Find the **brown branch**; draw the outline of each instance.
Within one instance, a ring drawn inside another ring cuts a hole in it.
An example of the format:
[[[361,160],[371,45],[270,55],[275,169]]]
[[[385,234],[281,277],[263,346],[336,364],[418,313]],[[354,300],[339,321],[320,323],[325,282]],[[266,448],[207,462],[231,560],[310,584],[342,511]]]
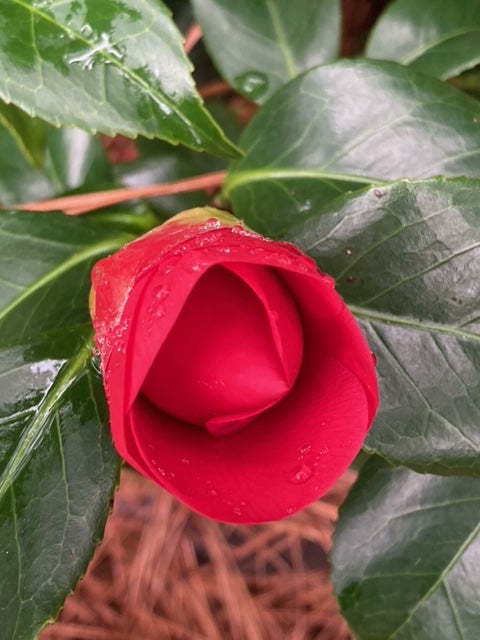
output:
[[[207,99],[224,95],[228,94],[233,92],[234,90],[227,82],[221,81],[213,81],[197,89],[201,97],[206,100]]]
[[[224,170],[168,183],[132,188],[124,188],[63,197],[44,201],[10,206],[11,209],[45,212],[59,210],[68,215],[79,215],[97,209],[122,203],[129,200],[141,198],[150,198],[188,192],[215,189],[221,187],[224,181],[226,173]]]
[[[197,23],[193,23],[185,35],[184,48],[185,53],[188,55],[202,37],[202,32],[200,27]]]

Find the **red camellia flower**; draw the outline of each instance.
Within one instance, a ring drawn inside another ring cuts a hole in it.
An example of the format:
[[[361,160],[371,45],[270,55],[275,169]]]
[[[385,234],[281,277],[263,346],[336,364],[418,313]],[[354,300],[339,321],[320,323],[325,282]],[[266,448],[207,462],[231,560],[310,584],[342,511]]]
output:
[[[350,464],[361,447],[378,405],[377,383],[372,355],[357,323],[334,288],[334,280],[318,271],[314,262],[291,244],[270,241],[244,227],[237,219],[213,208],[187,210],[99,263],[93,268],[92,313],[110,412],[112,434],[118,451],[132,466],[202,514],[226,522],[255,523],[279,519],[300,510],[326,492]]]

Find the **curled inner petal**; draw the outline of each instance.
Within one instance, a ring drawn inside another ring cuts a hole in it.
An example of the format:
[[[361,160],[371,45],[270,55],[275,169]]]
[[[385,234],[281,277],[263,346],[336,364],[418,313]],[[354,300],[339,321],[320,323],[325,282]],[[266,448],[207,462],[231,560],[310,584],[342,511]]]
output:
[[[176,322],[159,351],[142,387],[142,393],[152,404],[173,416],[191,424],[204,426],[215,435],[222,435],[239,429],[284,397],[293,386],[301,365],[303,345],[302,326],[296,306],[286,286],[268,267],[255,265],[239,268],[216,265],[208,270],[197,283],[187,300]]]

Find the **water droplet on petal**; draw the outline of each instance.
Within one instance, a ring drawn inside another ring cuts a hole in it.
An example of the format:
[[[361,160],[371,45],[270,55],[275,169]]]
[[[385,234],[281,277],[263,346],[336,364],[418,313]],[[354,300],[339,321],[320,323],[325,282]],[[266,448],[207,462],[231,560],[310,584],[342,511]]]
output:
[[[302,484],[308,481],[312,477],[313,473],[312,468],[304,464],[294,469],[290,476],[290,481],[294,484]]]
[[[304,446],[299,448],[298,451],[301,456],[304,456],[311,452],[312,448],[312,444],[308,444]]]
[[[291,515],[295,512],[295,508],[291,506],[287,508],[287,515]]]
[[[155,289],[155,296],[157,300],[162,301],[168,296],[169,292],[169,288],[165,285],[161,285]]]
[[[163,317],[165,313],[165,309],[163,305],[160,304],[155,308],[154,313],[155,317],[159,318]]]
[[[233,510],[234,514],[239,516],[242,515],[242,511],[239,507],[235,507]]]
[[[182,464],[188,465],[190,464],[190,460],[187,458],[182,458],[181,460]]]

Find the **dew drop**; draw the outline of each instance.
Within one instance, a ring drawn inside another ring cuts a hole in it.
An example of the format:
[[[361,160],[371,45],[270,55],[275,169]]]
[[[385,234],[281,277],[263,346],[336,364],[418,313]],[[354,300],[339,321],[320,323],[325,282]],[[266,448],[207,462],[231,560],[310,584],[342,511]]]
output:
[[[92,70],[97,62],[101,62],[105,64],[110,64],[113,57],[117,60],[122,61],[125,55],[114,45],[110,42],[110,36],[104,32],[100,36],[100,42],[82,53],[68,56],[65,59],[68,64],[79,64],[83,70]]]
[[[324,275],[323,277],[323,281],[324,283],[332,288],[335,288],[335,280],[331,277],[327,275]]]
[[[259,98],[261,96],[268,90],[268,78],[262,73],[253,71],[249,71],[234,78],[234,83],[238,86],[241,92],[253,99]]]
[[[234,514],[240,516],[242,515],[242,511],[239,507],[235,507],[233,510]]]
[[[351,256],[353,252],[351,252],[353,251],[349,248],[345,250],[346,255]]]
[[[214,487],[211,481],[208,481],[207,484],[208,495],[215,497],[219,495],[219,491]]]
[[[80,30],[80,34],[81,32],[84,36],[89,37],[93,34],[93,30],[91,26],[87,23],[85,24],[84,24]]]
[[[295,508],[291,506],[287,508],[287,515],[291,515],[294,514],[295,510]]]
[[[182,458],[181,460],[182,464],[187,465],[191,464],[190,463],[190,459],[186,458]]]
[[[298,449],[298,453],[302,456],[304,456],[310,453],[312,449],[311,443],[306,445]]]
[[[374,192],[375,197],[379,198],[380,199],[384,197],[385,196],[385,192],[380,191],[382,190],[375,189]]]
[[[312,204],[311,200],[307,199],[298,209],[299,213],[305,213],[311,210],[312,208]]]
[[[157,300],[162,301],[168,296],[169,292],[169,288],[165,285],[161,285],[155,289],[155,296]]]
[[[273,310],[270,311],[270,316],[274,322],[278,321],[279,317],[279,313],[277,311]]]
[[[155,307],[154,314],[155,317],[160,318],[164,316],[165,314],[165,309],[163,305],[159,304],[159,305]]]
[[[346,282],[349,284],[352,284],[356,282],[356,278],[353,276],[351,275],[346,278]]]
[[[290,477],[290,481],[294,484],[302,484],[306,482],[311,478],[313,474],[313,470],[308,466],[302,463],[302,465],[294,469]]]
[[[206,223],[206,227],[211,228],[220,228],[221,226],[221,222],[217,219],[212,217],[212,218],[207,219]]]

